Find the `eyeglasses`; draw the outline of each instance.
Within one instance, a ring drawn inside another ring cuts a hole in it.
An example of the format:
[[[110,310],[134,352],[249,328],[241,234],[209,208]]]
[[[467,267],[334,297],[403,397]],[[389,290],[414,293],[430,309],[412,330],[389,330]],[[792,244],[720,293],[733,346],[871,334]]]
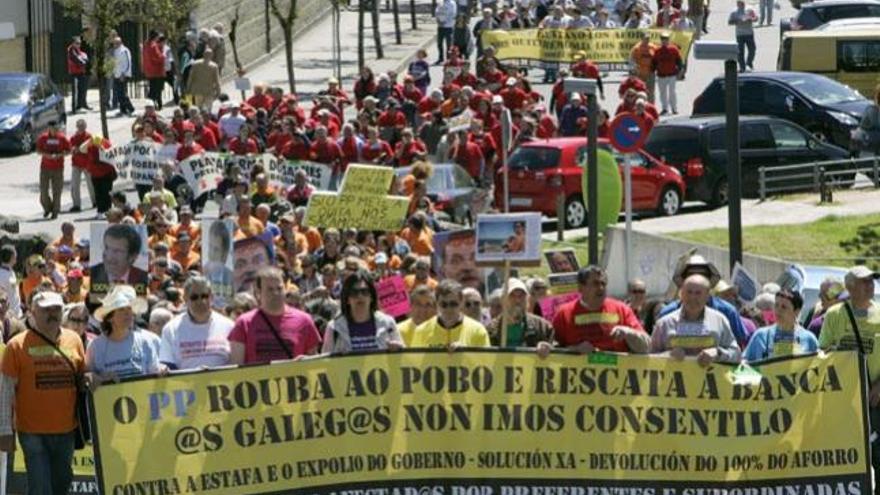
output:
[[[84,324],[88,322],[88,318],[68,318],[68,321],[72,323],[80,324]]]
[[[211,297],[211,293],[205,293],[201,294],[192,294],[189,296],[189,300],[193,302],[196,302],[200,300],[207,300]]]
[[[439,301],[438,304],[439,307],[445,309],[456,308],[460,306],[460,302],[458,301]]]
[[[633,294],[645,294],[647,290],[643,289],[631,289],[629,292]]]
[[[479,301],[468,301],[464,303],[465,307],[470,308],[476,307],[480,307],[481,306],[481,302]]]
[[[367,297],[371,296],[370,288],[366,287],[361,287],[357,288],[352,288],[349,294],[350,297]]]

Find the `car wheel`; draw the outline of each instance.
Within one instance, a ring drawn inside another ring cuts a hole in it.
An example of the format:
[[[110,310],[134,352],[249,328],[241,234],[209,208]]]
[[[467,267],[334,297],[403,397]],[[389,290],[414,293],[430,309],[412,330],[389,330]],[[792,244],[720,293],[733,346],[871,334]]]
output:
[[[582,198],[580,195],[575,195],[570,197],[566,200],[564,214],[564,224],[566,228],[580,228],[587,224],[587,211]]]
[[[34,148],[34,139],[33,132],[30,126],[29,126],[24,129],[21,135],[19,145],[19,151],[24,154],[27,154],[32,152]]]
[[[681,195],[675,187],[671,186],[667,186],[661,194],[658,204],[658,214],[665,216],[673,216],[679,212],[682,204]]]
[[[716,184],[713,190],[711,201],[711,205],[716,207],[725,205],[728,203],[729,193],[729,187],[728,182],[726,178],[721,178]]]

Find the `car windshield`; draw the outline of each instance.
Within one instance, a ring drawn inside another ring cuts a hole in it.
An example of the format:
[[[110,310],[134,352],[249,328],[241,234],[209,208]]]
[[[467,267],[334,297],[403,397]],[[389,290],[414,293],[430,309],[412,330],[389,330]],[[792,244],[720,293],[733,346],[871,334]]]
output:
[[[26,103],[28,99],[28,84],[26,80],[22,79],[0,79],[0,106],[14,106]]]
[[[541,170],[551,168],[555,168],[559,166],[560,150],[556,148],[542,147],[521,147],[514,152],[510,158],[510,168],[513,170],[527,169],[534,170]]]
[[[448,187],[448,170],[442,169],[436,171],[428,178],[427,185],[427,190],[431,193],[445,191]]]
[[[847,86],[826,78],[819,77],[815,78],[808,78],[788,79],[787,82],[802,93],[809,99],[816,103],[823,105],[835,104],[856,101],[864,99],[862,95]]]

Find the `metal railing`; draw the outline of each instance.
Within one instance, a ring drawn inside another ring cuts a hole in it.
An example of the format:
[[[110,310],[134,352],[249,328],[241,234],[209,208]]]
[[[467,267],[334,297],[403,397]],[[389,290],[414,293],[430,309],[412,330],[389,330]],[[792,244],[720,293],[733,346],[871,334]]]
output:
[[[767,196],[781,193],[810,191],[819,193],[826,187],[850,187],[855,181],[855,175],[860,173],[866,175],[871,181],[874,187],[880,187],[880,157],[876,156],[816,162],[809,162],[800,164],[779,166],[763,166],[758,168],[758,181],[760,200],[766,200]]]

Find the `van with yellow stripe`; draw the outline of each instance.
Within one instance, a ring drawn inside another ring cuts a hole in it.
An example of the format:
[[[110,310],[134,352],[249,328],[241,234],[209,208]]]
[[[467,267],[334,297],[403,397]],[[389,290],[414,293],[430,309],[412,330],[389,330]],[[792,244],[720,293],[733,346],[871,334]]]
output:
[[[827,76],[858,91],[868,99],[873,99],[875,87],[880,83],[880,28],[861,28],[842,31],[835,30],[823,31],[794,31],[786,32],[781,43],[777,65],[778,70],[810,72]]]

